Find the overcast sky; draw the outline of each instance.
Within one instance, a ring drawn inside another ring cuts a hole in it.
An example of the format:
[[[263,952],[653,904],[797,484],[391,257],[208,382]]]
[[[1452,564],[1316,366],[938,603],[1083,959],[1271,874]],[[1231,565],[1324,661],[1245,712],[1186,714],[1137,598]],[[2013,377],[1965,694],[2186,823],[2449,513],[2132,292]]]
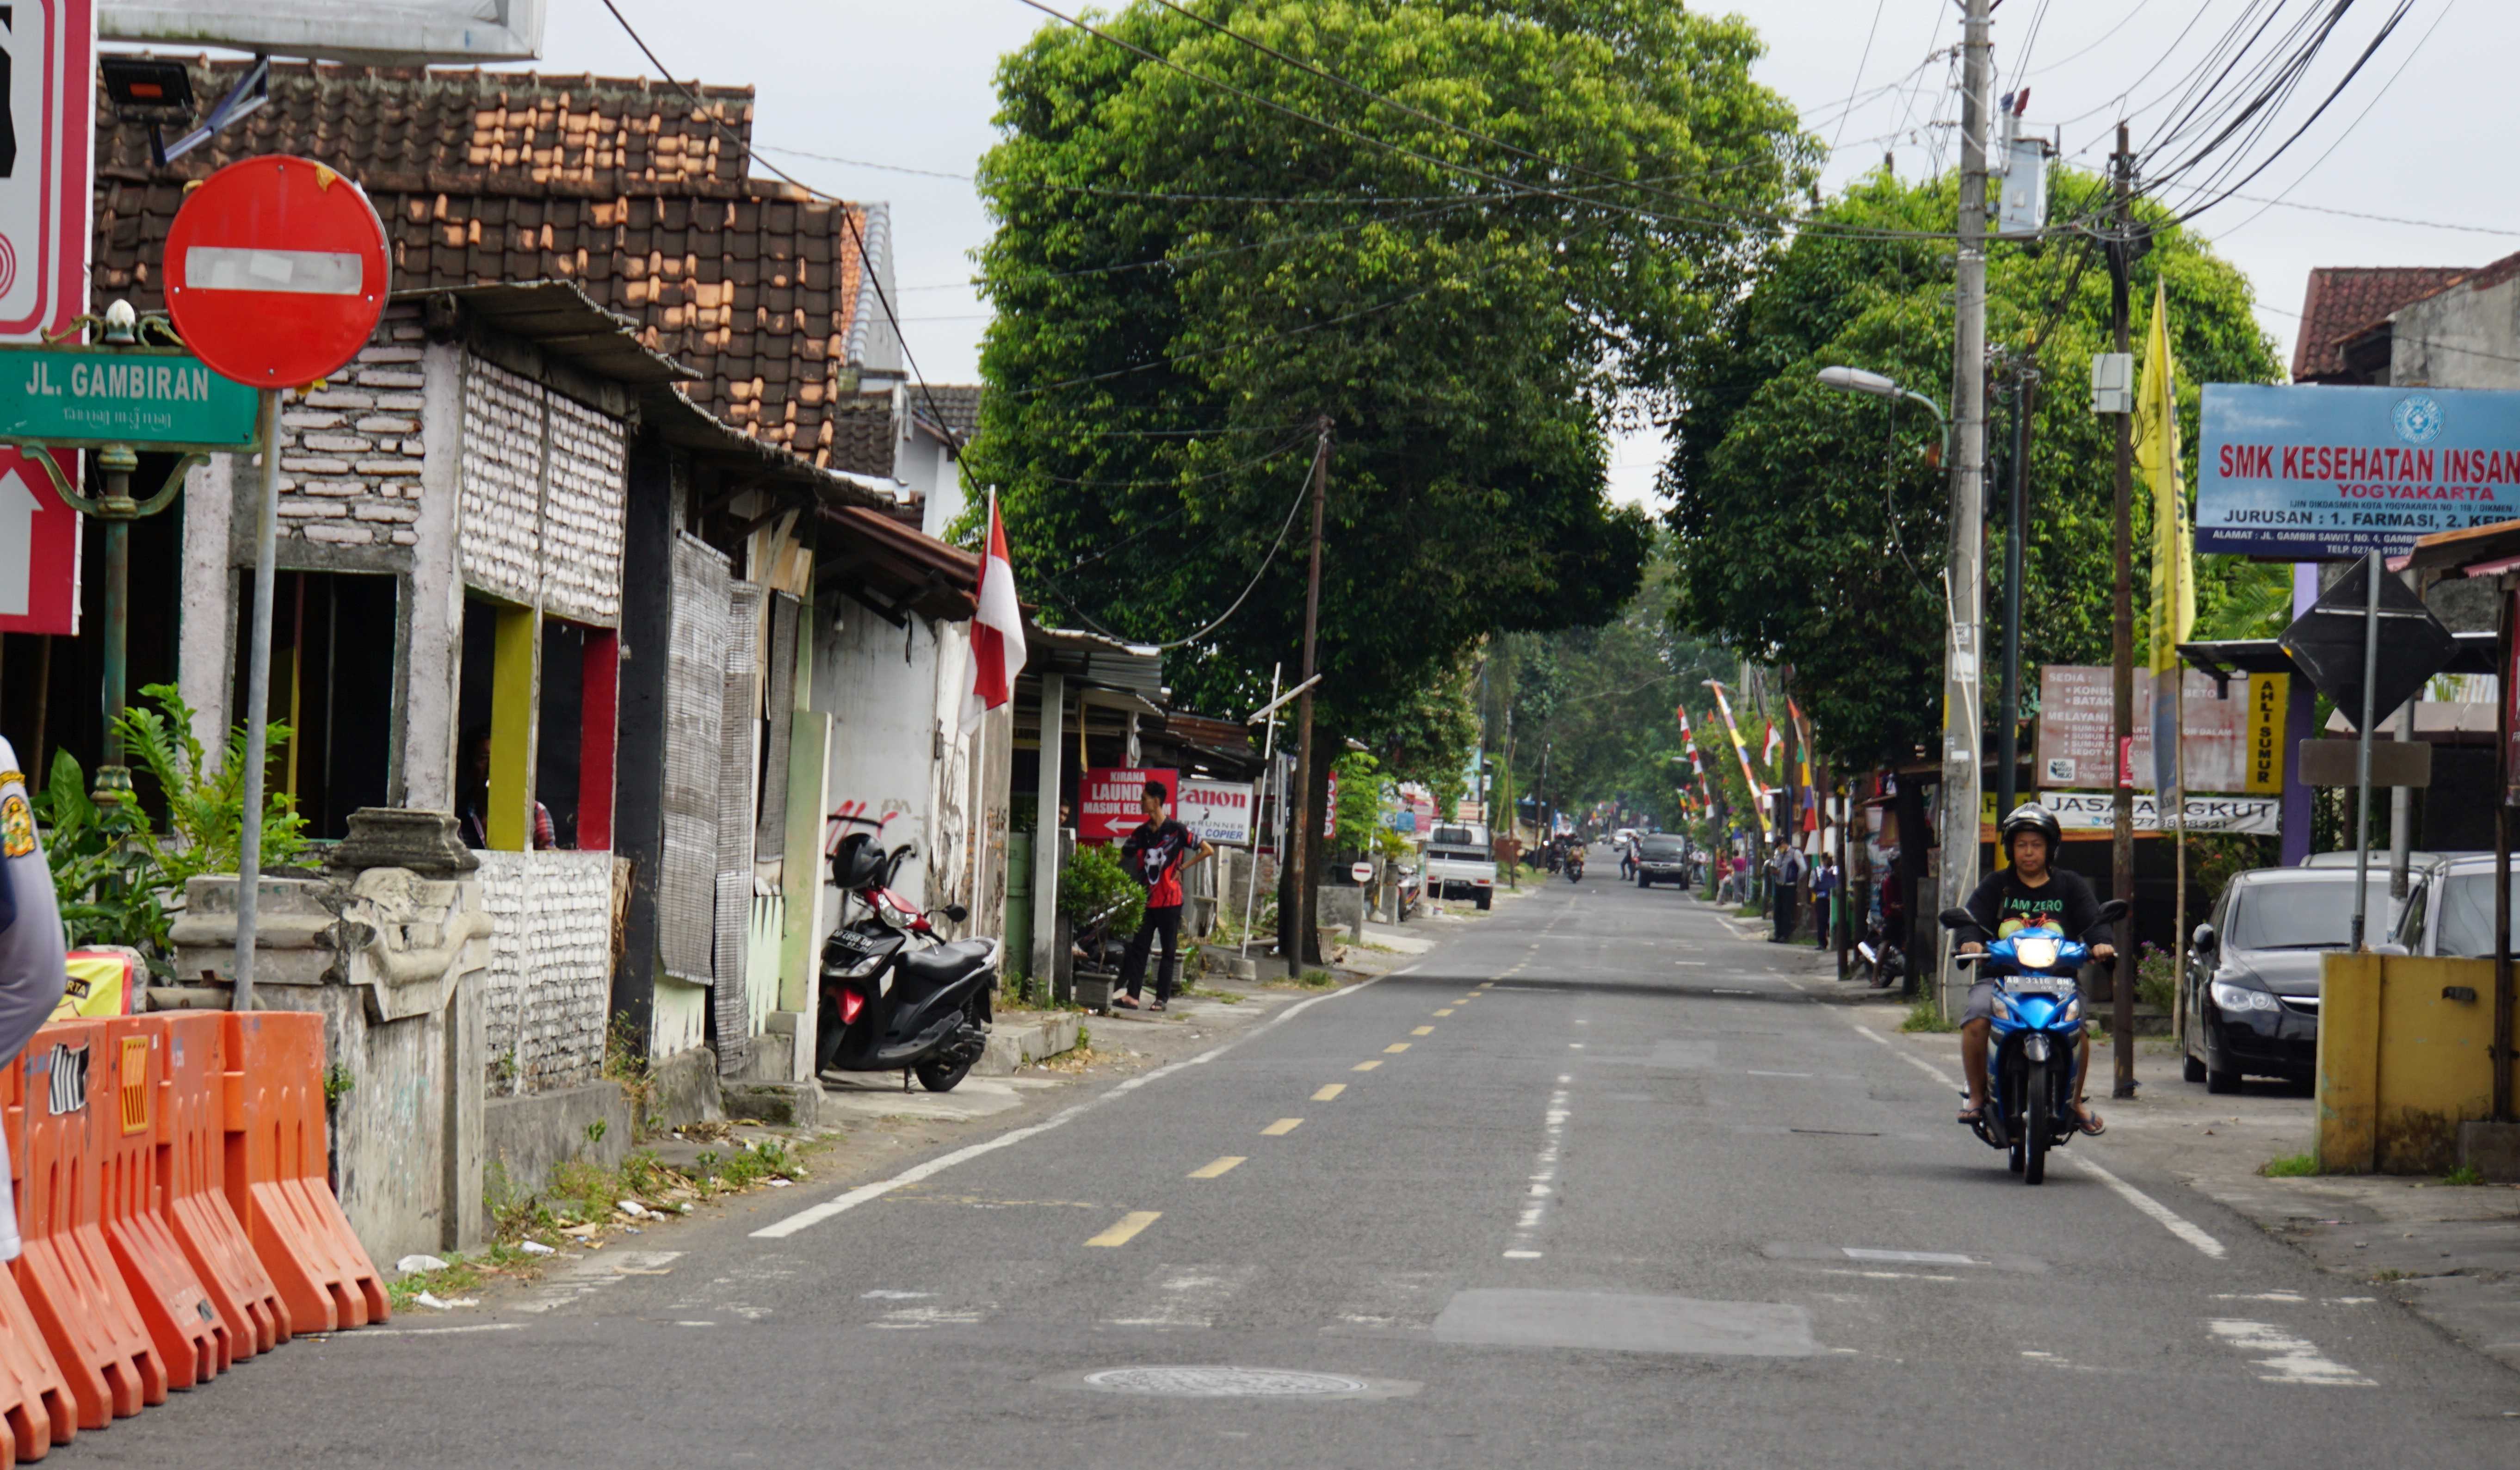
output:
[[[914,169],[966,175],[992,141],[996,60],[1050,20],[1016,0],[921,0],[909,5],[847,0],[615,0],[671,68],[686,77],[757,88],[756,143],[767,156],[821,189],[892,203],[903,317],[919,365],[932,381],[974,381],[983,309],[967,285],[970,252],[989,225],[968,182],[773,153],[783,148]],[[2520,56],[2520,7],[2507,0],[2416,0],[2407,21],[2312,129],[2241,194],[2432,223],[2392,223],[2233,200],[2205,213],[2197,224],[2256,286],[2262,323],[2288,355],[2308,271],[2313,265],[2480,264],[2520,248],[2520,218],[2492,204],[2509,124],[2511,59]],[[1760,26],[1770,50],[1757,74],[1799,106],[1816,132],[1836,146],[1830,187],[1893,153],[1911,177],[1949,159],[1957,109],[1951,63],[1928,57],[1958,40],[1957,9],[1947,0],[1736,0],[1726,6]],[[2101,167],[2120,108],[2131,110],[2138,150],[2168,116],[2190,72],[2252,0],[2007,0],[1994,29],[2000,92],[2015,86],[2025,64],[2032,92],[2025,129],[2062,128],[2066,153]],[[553,0],[542,70],[642,75],[651,69],[596,0]],[[2395,0],[2362,0],[2349,13],[2282,125],[2287,133],[2361,49]],[[1648,494],[1659,445],[1644,437],[1616,447],[1612,492],[1630,500]],[[2326,6],[2289,0],[2290,15]]]

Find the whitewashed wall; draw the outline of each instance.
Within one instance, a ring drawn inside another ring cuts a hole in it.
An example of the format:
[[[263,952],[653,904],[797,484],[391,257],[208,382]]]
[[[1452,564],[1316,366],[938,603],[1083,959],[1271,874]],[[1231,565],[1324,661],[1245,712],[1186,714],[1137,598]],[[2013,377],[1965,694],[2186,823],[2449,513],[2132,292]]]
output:
[[[609,994],[614,860],[608,852],[477,852],[483,902],[494,922],[491,962],[482,978],[486,997],[486,1061],[495,1092],[532,1092],[590,1081],[599,1073],[604,1056]]]

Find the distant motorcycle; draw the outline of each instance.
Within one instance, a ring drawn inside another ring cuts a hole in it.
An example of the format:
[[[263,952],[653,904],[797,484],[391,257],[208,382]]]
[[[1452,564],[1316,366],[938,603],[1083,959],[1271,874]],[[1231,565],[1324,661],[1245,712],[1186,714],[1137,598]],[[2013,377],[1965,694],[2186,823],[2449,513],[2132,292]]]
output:
[[[1564,859],[1564,871],[1570,882],[1580,882],[1583,876],[1585,861],[1582,848],[1578,847],[1569,850]]]
[[[1885,989],[1900,983],[1905,974],[1908,960],[1905,951],[1890,940],[1885,919],[1876,913],[1868,919],[1866,936],[1855,948],[1868,968],[1869,982],[1873,988]]]

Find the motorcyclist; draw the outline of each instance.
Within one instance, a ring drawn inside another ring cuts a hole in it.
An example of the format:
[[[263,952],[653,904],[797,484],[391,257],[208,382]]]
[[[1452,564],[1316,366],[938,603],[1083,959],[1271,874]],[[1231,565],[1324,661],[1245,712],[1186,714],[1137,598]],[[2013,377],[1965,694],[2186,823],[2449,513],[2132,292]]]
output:
[[[1958,932],[1959,954],[1983,953],[1989,938],[2003,938],[2024,927],[2046,923],[2077,942],[2099,922],[2099,904],[2081,875],[2052,868],[2051,861],[2062,834],[2058,821],[2047,809],[2034,802],[2018,806],[2002,823],[1998,836],[2007,855],[2007,865],[1986,877],[1965,905],[1975,923]],[[1969,990],[1960,1033],[1968,1100],[1958,1119],[1964,1125],[1978,1122],[1988,1101],[1987,1064],[1996,991],[1993,981],[1979,978]],[[2089,1029],[2081,1037],[2075,1072],[2073,1105],[2079,1130],[2093,1136],[2105,1132],[2105,1122],[2088,1106],[2084,1092],[2090,1058]],[[2090,948],[2095,960],[2114,958],[2114,947],[2104,943]]]

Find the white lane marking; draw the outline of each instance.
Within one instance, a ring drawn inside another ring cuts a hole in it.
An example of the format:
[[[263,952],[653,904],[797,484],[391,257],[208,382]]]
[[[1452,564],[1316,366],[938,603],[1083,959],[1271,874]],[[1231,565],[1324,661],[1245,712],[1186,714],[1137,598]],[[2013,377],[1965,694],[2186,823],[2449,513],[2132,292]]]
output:
[[[1528,1180],[1527,1202],[1520,1211],[1508,1248],[1504,1253],[1507,1259],[1535,1259],[1543,1253],[1533,1248],[1552,1195],[1561,1153],[1565,1124],[1571,1114],[1566,1078],[1561,1077],[1560,1084],[1552,1093],[1545,1116],[1544,1144],[1536,1159],[1536,1171]]]
[[[1378,982],[1381,977],[1372,977],[1352,987],[1300,1001],[1237,1038],[1208,1050],[1123,1081],[1038,1123],[982,1140],[916,1165],[891,1178],[860,1185],[751,1232],[751,1238],[783,1239],[893,1191],[927,1179],[966,1162],[1062,1127],[1109,1100],[1184,1069],[1202,1064],[1288,1021],[1311,1006],[1355,994]]]
[[[979,1324],[995,1304],[983,1304],[976,1307],[914,1307],[898,1308],[884,1314],[882,1317],[865,1324],[873,1329],[922,1330],[943,1326]]]
[[[2130,1204],[2212,1260],[2226,1259],[2228,1250],[2214,1236],[2087,1156],[2073,1155],[2069,1160],[2093,1176]],[[1886,1047],[1895,1054],[1947,1088],[1959,1088],[1958,1080],[1851,1017],[1841,1017],[1859,1034]]]
[[[1210,1266],[1167,1266],[1160,1269],[1151,1282],[1157,1293],[1152,1303],[1130,1315],[1105,1319],[1108,1325],[1166,1328],[1209,1328],[1218,1313],[1258,1274],[1257,1264],[1236,1267]]]
[[[1726,988],[1713,988],[1711,993],[1716,995],[1734,996],[1755,996],[1761,993],[1751,989]]]
[[[1798,1072],[1748,1070],[1745,1075],[1755,1077],[1790,1079],[1811,1079],[1814,1074]]]
[[[2314,1343],[2266,1323],[2240,1319],[2211,1319],[2208,1324],[2213,1333],[2226,1344],[2249,1355],[2268,1354],[2254,1359],[2261,1381],[2318,1386],[2377,1387],[2375,1381],[2326,1357]]]
[[[1846,1247],[1841,1250],[1847,1258],[1855,1260],[1922,1265],[1964,1266],[1981,1266],[1989,1263],[1965,1254],[1937,1252]]]
[[[1707,967],[1710,962],[1701,960],[1677,960],[1673,962],[1678,966],[1698,967]]]
[[[420,1336],[495,1331],[519,1330],[526,1324],[511,1322],[494,1322],[428,1328],[366,1327],[337,1333],[307,1334],[329,1343],[388,1336]]]
[[[1822,1267],[1820,1270],[1822,1274],[1850,1276],[1871,1279],[1912,1279],[1941,1282],[1958,1282],[1961,1277],[1951,1275],[1873,1270],[1848,1270]]]
[[[514,1310],[537,1314],[552,1311],[603,1288],[617,1284],[628,1275],[665,1275],[684,1253],[677,1251],[610,1250],[583,1257],[547,1279],[535,1294],[513,1304]]]
[[[2140,1212],[2156,1221],[2177,1237],[2189,1244],[2210,1259],[2223,1260],[2228,1254],[2227,1248],[2211,1234],[2088,1157],[2072,1156],[2070,1161],[2092,1175]]]

